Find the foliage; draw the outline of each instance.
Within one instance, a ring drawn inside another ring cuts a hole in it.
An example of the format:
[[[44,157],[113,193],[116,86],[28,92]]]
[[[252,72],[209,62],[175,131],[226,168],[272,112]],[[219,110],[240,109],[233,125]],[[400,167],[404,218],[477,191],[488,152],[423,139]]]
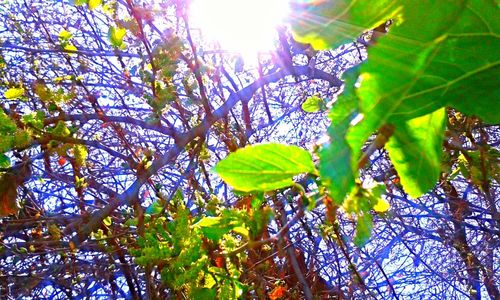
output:
[[[324,111],[326,108],[325,101],[321,98],[320,97],[315,95],[308,98],[306,100],[301,106],[302,108],[305,112],[312,113],[320,111]]]
[[[499,297],[495,257],[498,240],[499,149],[498,82],[499,37],[498,6],[491,1],[292,1],[291,32],[280,27],[275,50],[260,54],[255,65],[204,40],[204,35],[190,24],[188,1],[160,1],[153,3],[126,1],[77,0],[68,1],[13,1],[0,10],[6,25],[0,25],[0,208],[1,224],[0,254],[2,280],[0,297],[65,298],[106,296],[110,298],[271,299],[321,298],[350,299],[381,298],[422,298]]]
[[[363,144],[373,132],[388,124],[395,125],[394,139],[389,145],[389,150],[406,191],[414,197],[420,196],[430,189],[438,179],[440,170],[439,146],[444,136],[444,120],[424,123],[423,119],[411,120],[427,114],[439,114],[444,117],[443,107],[451,106],[466,114],[475,115],[490,123],[499,123],[498,114],[494,113],[498,91],[495,87],[495,82],[486,78],[497,78],[499,57],[495,50],[500,41],[496,35],[499,29],[493,13],[497,9],[491,1],[449,2],[438,2],[430,4],[417,1],[361,1],[350,4],[346,1],[328,1],[321,4],[307,6],[303,13],[313,13],[317,16],[333,20],[324,27],[310,18],[310,23],[304,26],[303,21],[295,24],[296,34],[300,41],[310,43],[317,47],[334,46],[347,37],[353,38],[362,32],[357,28],[373,28],[393,18],[394,23],[390,28],[390,33],[376,39],[375,45],[368,49],[369,60],[360,67],[360,87],[354,91],[358,99],[355,111],[363,116],[362,121],[346,130],[344,125],[332,125],[332,132],[344,132],[350,149],[337,149],[334,156],[352,151],[353,168],[355,168]],[[415,147],[430,156],[425,164],[417,163],[417,169],[412,166],[409,159],[416,154]],[[347,193],[339,189],[353,184],[344,182],[353,180],[349,177],[339,178],[330,177],[335,183],[339,199]],[[429,145],[424,135],[416,144],[411,131],[433,132],[435,141]],[[423,144],[431,148],[426,151],[422,148]],[[353,112],[345,112],[344,119]],[[333,35],[329,32],[340,32],[340,35]],[[355,84],[352,79],[346,85]],[[412,168],[413,174],[408,173]]]
[[[161,208],[157,213],[145,215],[144,221],[147,226],[143,237],[138,238],[138,248],[130,251],[138,264],[146,266],[158,266],[164,283],[175,291],[181,292],[191,298],[202,297],[206,299],[234,299],[239,297],[250,287],[239,281],[242,276],[241,270],[241,262],[245,258],[236,250],[249,242],[265,227],[268,221],[268,216],[262,217],[260,210],[253,210],[249,213],[236,209],[226,209],[219,207],[217,198],[212,198],[212,204],[211,211],[217,216],[207,216],[195,219],[191,217],[189,211],[182,202],[182,194],[178,193],[170,204],[156,202],[152,205],[167,206],[168,216],[164,214]],[[133,223],[138,223],[136,218]]]
[[[224,160],[218,163],[215,170],[223,179],[237,190],[245,192],[258,191],[267,191],[287,187],[293,185],[293,177],[302,173],[316,173],[312,158],[308,152],[296,146],[286,146],[278,144],[264,144],[245,147],[231,154]]]

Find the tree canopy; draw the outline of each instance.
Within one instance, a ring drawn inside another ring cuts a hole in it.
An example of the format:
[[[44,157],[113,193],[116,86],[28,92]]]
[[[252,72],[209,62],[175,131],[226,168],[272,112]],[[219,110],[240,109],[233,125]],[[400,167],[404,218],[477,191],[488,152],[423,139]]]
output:
[[[0,1],[0,295],[5,298],[50,299],[388,299],[498,299],[500,232],[499,196],[500,88],[500,26],[498,5],[490,0],[450,1],[383,0],[369,1],[290,1],[290,16],[282,26],[268,29],[275,33],[275,49],[258,53],[254,61],[207,39],[190,18],[190,0],[135,1],[131,0]]]

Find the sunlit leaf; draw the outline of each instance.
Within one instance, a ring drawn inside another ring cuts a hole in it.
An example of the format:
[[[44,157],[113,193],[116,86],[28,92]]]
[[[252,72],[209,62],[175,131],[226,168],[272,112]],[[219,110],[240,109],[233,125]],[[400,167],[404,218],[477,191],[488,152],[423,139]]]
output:
[[[88,0],[88,5],[89,9],[93,10],[94,9],[100,6],[102,2],[102,0]]]
[[[7,99],[15,99],[19,98],[23,96],[25,92],[25,89],[23,88],[10,88],[4,93],[4,97]]]
[[[116,47],[120,47],[123,43],[123,38],[125,37],[126,33],[126,29],[122,28],[119,28],[112,26],[111,25],[108,31],[108,37],[112,45]]]
[[[204,217],[198,222],[193,226],[200,228],[203,233],[208,239],[216,241],[220,239],[224,235],[231,231],[234,226],[225,222],[225,220],[220,217]]]
[[[433,113],[417,118],[413,119],[402,124],[398,124],[397,129],[392,137],[386,145],[391,160],[400,177],[404,189],[411,197],[418,197],[427,192],[435,185],[439,178],[441,170],[441,160],[442,146],[446,121],[446,109],[442,108]]]
[[[267,191],[287,187],[293,185],[293,177],[302,173],[316,173],[315,167],[310,153],[303,149],[295,146],[276,144],[271,143],[248,146],[230,154],[227,158],[219,162],[214,169],[220,175],[223,180],[237,190],[246,192],[255,191]]]
[[[306,112],[310,113],[314,113],[320,111],[322,111],[326,109],[326,105],[325,101],[321,98],[315,95],[315,96],[308,97],[302,105],[302,109]]]
[[[476,115],[491,123],[500,123],[500,118],[497,109],[500,92],[496,78],[500,77],[499,55],[500,41],[500,26],[496,21],[499,10],[491,1],[474,1],[468,2],[438,1],[430,3],[418,1],[381,1],[331,1],[311,2],[300,7],[298,12],[303,14],[294,25],[295,34],[303,42],[316,43],[333,47],[349,39],[354,39],[364,30],[382,24],[389,19],[395,20],[388,34],[379,37],[376,43],[368,48],[368,59],[360,68],[361,78],[360,87],[354,91],[359,98],[357,111],[364,116],[362,121],[347,129],[345,124],[333,124],[329,131],[341,144],[336,146],[334,142],[327,147],[338,147],[337,153],[344,153],[345,161],[350,160],[355,173],[362,146],[373,133],[388,124],[396,124],[393,141],[406,135],[405,122],[431,113],[444,107],[451,106],[467,114]],[[339,197],[346,194],[337,188],[345,186],[342,182],[347,177],[335,175],[332,162],[333,154],[326,158],[327,151],[322,154],[325,159],[321,164],[322,176],[332,179],[330,187]],[[434,170],[426,180],[411,178],[409,174],[401,175],[402,180],[407,182],[406,186],[420,186],[411,193],[415,195],[423,193],[437,179]],[[442,138],[442,131],[430,130],[437,135],[435,143]],[[341,147],[343,131],[349,147]],[[357,81],[353,78],[346,81],[347,89]],[[415,169],[423,169],[422,165],[417,162]],[[351,93],[347,92],[342,97],[353,97]],[[325,22],[317,22],[319,17]]]
[[[69,51],[76,51],[78,50],[77,47],[71,44],[68,44],[64,46],[64,50]]]
[[[88,151],[86,146],[84,145],[78,145],[80,144],[73,146],[74,151],[74,155],[75,161],[78,166],[85,166],[86,160],[88,155]]]
[[[381,23],[398,16],[402,9],[402,1],[383,0],[371,1],[366,0],[356,1],[343,0],[331,1],[308,1],[307,4],[302,4],[294,9],[294,15],[291,19],[292,29],[296,40],[306,44],[310,44],[317,50],[330,48],[334,48],[343,43],[351,41],[365,30],[375,27]]]
[[[390,205],[388,201],[382,198],[379,198],[377,203],[374,205],[373,210],[376,212],[382,213],[387,211],[390,209]]]
[[[65,137],[70,135],[71,133],[67,126],[66,127],[66,123],[62,121],[59,121],[56,126],[52,131],[52,134],[56,136],[58,136]]]
[[[368,213],[364,213],[358,215],[357,219],[355,236],[353,242],[359,247],[363,247],[368,241],[371,235],[371,232],[373,225],[372,215]]]
[[[201,227],[211,227],[216,226],[221,224],[222,218],[220,217],[204,217],[198,222],[194,225]]]
[[[233,232],[242,236],[243,237],[248,238],[250,233],[248,229],[244,227],[240,226],[236,227],[235,226],[232,230]]]
[[[103,224],[109,227],[110,226],[112,225],[112,218],[109,216],[103,219]]]
[[[59,33],[59,40],[64,41],[66,41],[70,39],[73,35],[72,33],[63,29]]]
[[[497,81],[491,79],[500,77],[500,54],[497,50],[500,46],[500,28],[496,19],[499,9],[488,1],[471,1],[466,7],[445,1],[432,2],[430,7],[423,2],[405,6],[403,20],[392,26],[388,34],[380,38],[376,45],[370,47],[368,53],[369,59],[361,68],[363,82],[357,93],[361,99],[362,112],[367,116],[366,124],[376,129],[384,122],[400,122],[430,113],[442,107],[451,106],[466,114],[480,116],[485,122],[496,123],[500,122],[500,116],[493,108],[497,107],[500,94]],[[390,57],[390,63],[386,60]]]
[[[38,110],[38,111],[27,114],[22,117],[22,122],[28,126],[32,126],[37,129],[43,129],[44,125],[44,122],[45,114],[43,110]]]
[[[338,204],[342,204],[346,195],[350,192],[353,187],[357,173],[352,161],[352,150],[345,137],[353,119],[357,116],[357,108],[358,100],[353,90],[355,85],[346,85],[345,95],[337,100],[334,104],[329,114],[329,117],[332,123],[328,131],[330,142],[324,145],[319,154],[321,163],[319,167],[322,181],[329,189],[332,199]],[[347,77],[356,77],[353,71]]]

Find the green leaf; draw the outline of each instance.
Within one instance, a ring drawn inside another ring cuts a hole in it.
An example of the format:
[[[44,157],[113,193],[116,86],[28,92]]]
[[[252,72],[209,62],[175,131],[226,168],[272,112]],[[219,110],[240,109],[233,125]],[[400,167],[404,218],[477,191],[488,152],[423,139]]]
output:
[[[230,154],[227,158],[219,162],[214,169],[224,181],[235,189],[243,192],[258,191],[268,191],[287,187],[293,185],[293,177],[302,173],[317,173],[310,153],[303,149],[295,146],[270,143],[248,146]]]
[[[352,121],[357,115],[357,104],[358,100],[353,90],[355,84],[346,84],[343,97],[338,98],[334,104],[328,116],[332,122],[328,130],[330,141],[328,144],[324,145],[319,154],[321,162],[319,168],[322,182],[328,187],[331,196],[335,202],[340,205],[344,200],[345,196],[350,192],[354,185],[355,179],[358,173],[351,162],[352,151],[345,137]],[[348,75],[348,81],[352,81],[357,77],[354,71]]]
[[[0,168],[9,168],[11,164],[10,158],[4,154],[0,154]]]
[[[291,18],[292,31],[296,40],[301,43],[310,44],[317,50],[330,48],[334,48],[342,43],[351,41],[365,30],[375,27],[381,23],[398,16],[402,9],[402,1],[384,0],[373,1],[363,0],[358,1],[342,0],[334,1],[308,1],[310,4],[301,4],[293,9],[295,15]]]
[[[386,145],[389,155],[394,166],[400,177],[404,190],[412,197],[416,198],[427,192],[435,185],[439,178],[441,170],[441,160],[442,146],[447,116],[445,108],[441,108],[433,113],[417,118],[413,119],[402,124],[398,124],[397,129],[392,137]]]
[[[25,89],[23,88],[10,88],[4,93],[4,97],[7,99],[15,99],[19,98],[23,96],[25,92]]]
[[[102,2],[102,0],[88,0],[88,6],[90,10],[92,10],[100,6]]]
[[[128,219],[125,223],[125,225],[130,226],[137,226],[138,224],[138,219],[136,218],[130,218],[132,219]]]
[[[126,29],[122,28],[119,28],[111,26],[108,31],[108,37],[112,45],[116,47],[120,47],[123,43],[123,39],[126,34]]]
[[[0,136],[4,134],[11,134],[17,131],[17,127],[14,121],[1,109],[0,110]]]
[[[226,234],[233,229],[234,225],[228,224],[225,220],[220,217],[204,217],[198,222],[193,226],[199,227],[203,233],[208,239],[217,241],[225,234]]]
[[[325,101],[321,98],[315,95],[314,96],[308,97],[302,105],[302,109],[306,112],[310,113],[314,113],[319,111],[323,111],[326,109],[326,105]]]
[[[499,10],[491,1],[471,1],[466,5],[445,1],[437,1],[430,4],[419,1],[407,1],[401,13],[402,17],[390,30],[389,34],[380,38],[377,44],[369,49],[367,63],[362,66],[362,84],[358,91],[361,102],[361,111],[374,120],[369,123],[378,123],[387,121],[396,123],[430,113],[442,107],[451,106],[466,114],[475,115],[490,123],[500,123],[500,115],[496,110],[500,96],[500,91],[496,78],[500,78],[499,52],[500,44],[500,23],[496,20]]]
[[[42,130],[44,127],[44,122],[45,114],[43,110],[39,110],[26,115],[25,114],[22,118],[22,122],[27,125],[32,126],[37,129]]]
[[[57,125],[56,126],[52,131],[52,134],[56,136],[66,137],[70,135],[71,133],[69,129],[67,127],[65,122],[63,121],[58,121]]]
[[[221,224],[222,218],[220,217],[205,217],[203,218],[194,225],[198,226],[202,228],[205,227],[212,227],[217,226]]]
[[[352,169],[357,173],[357,164],[363,144],[377,130],[388,124],[396,125],[395,135],[402,137],[408,129],[403,124],[412,119],[424,116],[442,108],[451,106],[469,115],[475,115],[490,123],[500,123],[500,118],[497,109],[500,90],[496,79],[500,77],[499,54],[500,42],[500,24],[497,20],[499,9],[492,1],[435,1],[430,3],[415,0],[403,1],[361,1],[322,1],[317,4],[300,5],[299,16],[292,25],[298,40],[320,47],[334,47],[348,38],[353,40],[364,30],[375,27],[389,19],[395,20],[388,34],[378,38],[376,43],[368,48],[368,60],[362,64],[360,86],[355,92],[359,99],[357,111],[365,117],[362,121],[347,129],[346,124],[332,124],[329,134],[342,144],[328,146],[344,157],[345,161],[350,160]],[[321,162],[322,177],[328,177],[331,181],[330,188],[339,198],[345,195],[343,180],[347,180],[340,170],[335,174],[334,153],[320,157],[328,162]],[[426,189],[435,178],[434,171],[426,184],[417,179],[419,187],[413,191],[415,195]],[[355,78],[346,81],[346,88],[354,84]],[[351,93],[344,93],[339,99],[353,97]],[[342,146],[344,135],[349,147]],[[438,132],[437,140],[441,139],[442,133]],[[408,187],[412,179],[406,178]],[[329,21],[317,22],[318,18]],[[416,165],[417,170],[423,166]]]
[[[373,225],[372,215],[369,213],[358,214],[356,228],[356,233],[353,241],[358,247],[362,247],[367,243],[370,238]]]

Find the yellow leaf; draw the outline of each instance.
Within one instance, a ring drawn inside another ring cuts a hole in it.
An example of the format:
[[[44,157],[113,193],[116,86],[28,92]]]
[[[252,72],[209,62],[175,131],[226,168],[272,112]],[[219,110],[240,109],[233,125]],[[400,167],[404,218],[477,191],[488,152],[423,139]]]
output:
[[[88,151],[86,146],[84,145],[76,145],[73,147],[74,151],[74,155],[75,161],[78,166],[85,166],[86,160],[88,155]]]
[[[69,44],[65,46],[64,45],[64,50],[71,51],[77,51],[77,50],[76,46],[72,45],[73,44]]]
[[[116,8],[113,4],[107,3],[103,5],[103,12],[109,14],[109,15],[113,15],[115,12]]]
[[[73,35],[70,32],[63,29],[63,30],[60,31],[59,35],[59,39],[62,40],[66,40],[66,41],[70,39]]]
[[[211,274],[205,274],[205,283],[204,287],[210,289],[216,285],[217,283]]]
[[[102,1],[103,0],[89,0],[88,4],[89,8],[90,9],[92,10],[96,8],[101,5]]]
[[[125,37],[126,33],[126,29],[122,28],[116,27],[111,26],[108,31],[108,35],[109,39],[113,46],[120,47],[123,43],[123,38]]]
[[[111,217],[107,216],[109,217],[106,217],[103,221],[104,225],[108,226],[108,227],[112,225],[112,221]]]
[[[4,93],[4,97],[7,99],[15,99],[23,96],[25,91],[24,88],[10,88]]]
[[[382,213],[382,212],[386,212],[390,207],[390,205],[388,201],[382,198],[379,198],[378,201],[374,207],[373,206],[374,211]]]
[[[246,238],[250,237],[249,236],[249,230],[244,227],[240,226],[233,228],[233,232],[234,232],[241,235],[242,236]]]

